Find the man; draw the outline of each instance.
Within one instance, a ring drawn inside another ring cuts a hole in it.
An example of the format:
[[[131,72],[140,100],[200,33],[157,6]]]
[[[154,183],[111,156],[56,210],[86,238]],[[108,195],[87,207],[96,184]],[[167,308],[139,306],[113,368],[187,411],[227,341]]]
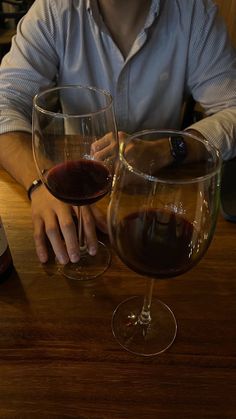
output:
[[[236,53],[230,45],[224,25],[217,14],[217,7],[209,0],[37,0],[20,23],[9,54],[3,59],[0,74],[0,163],[28,190],[37,174],[32,157],[30,132],[31,122],[32,98],[39,90],[57,84],[71,84],[92,85],[108,90],[113,95],[118,131],[131,132],[147,128],[181,128],[181,112],[184,98],[191,94],[203,106],[208,117],[190,127],[197,134],[215,143],[220,148],[223,158],[228,159],[236,154]],[[46,263],[48,256],[46,241],[47,236],[60,263],[75,262],[79,260],[79,248],[70,206],[57,201],[42,185],[32,191],[31,202],[36,250],[40,261]],[[96,253],[97,246],[95,224],[105,232],[107,224],[95,205],[82,210],[89,253]],[[66,244],[65,249],[61,232]]]

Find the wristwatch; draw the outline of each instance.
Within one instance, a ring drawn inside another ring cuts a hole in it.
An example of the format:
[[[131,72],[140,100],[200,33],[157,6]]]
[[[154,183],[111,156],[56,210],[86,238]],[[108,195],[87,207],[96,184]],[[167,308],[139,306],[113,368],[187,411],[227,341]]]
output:
[[[178,135],[176,136],[169,137],[170,152],[176,163],[181,163],[187,156],[187,146],[185,141],[182,136]]]

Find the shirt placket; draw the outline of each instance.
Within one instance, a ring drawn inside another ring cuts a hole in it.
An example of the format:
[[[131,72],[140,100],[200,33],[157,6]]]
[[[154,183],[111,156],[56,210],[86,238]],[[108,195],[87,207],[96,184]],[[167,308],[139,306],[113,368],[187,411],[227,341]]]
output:
[[[129,115],[129,105],[128,101],[129,93],[129,63],[127,63],[123,68],[120,73],[118,77],[116,85],[115,100],[115,109],[116,115],[120,115],[117,118],[117,124],[119,129],[125,131],[126,131],[128,125]]]
[[[120,116],[117,118],[117,122],[118,128],[124,131],[128,131],[129,121],[129,95],[133,93],[130,91],[130,72],[132,64],[132,59],[139,51],[143,46],[146,41],[147,37],[146,33],[144,30],[136,40],[117,78],[116,87],[115,106],[116,114]]]

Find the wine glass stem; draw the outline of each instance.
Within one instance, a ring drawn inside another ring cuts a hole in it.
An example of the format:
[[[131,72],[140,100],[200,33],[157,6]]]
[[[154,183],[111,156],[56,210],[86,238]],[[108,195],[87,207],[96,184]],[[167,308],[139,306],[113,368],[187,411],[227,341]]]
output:
[[[154,282],[154,279],[147,279],[146,286],[146,292],[145,294],[143,306],[140,314],[138,319],[138,323],[142,325],[149,325],[151,322],[151,313],[150,313],[152,298]]]
[[[80,253],[86,253],[87,251],[87,247],[85,241],[84,233],[83,222],[82,211],[82,207],[79,207],[79,237]]]

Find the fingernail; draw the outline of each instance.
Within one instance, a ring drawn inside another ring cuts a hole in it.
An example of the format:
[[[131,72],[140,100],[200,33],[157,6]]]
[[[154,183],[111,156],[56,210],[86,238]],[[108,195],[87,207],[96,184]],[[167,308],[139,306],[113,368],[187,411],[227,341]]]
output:
[[[68,257],[67,257],[63,255],[59,255],[58,258],[59,263],[64,265],[65,264],[69,263],[68,262]]]
[[[78,253],[74,253],[70,255],[70,259],[72,263],[75,263],[79,261],[79,254]]]
[[[96,247],[92,246],[88,249],[89,254],[92,256],[94,256],[95,255],[97,251]]]
[[[39,259],[41,263],[46,263],[48,259],[48,258],[47,254],[43,253],[40,253],[39,255]]]

